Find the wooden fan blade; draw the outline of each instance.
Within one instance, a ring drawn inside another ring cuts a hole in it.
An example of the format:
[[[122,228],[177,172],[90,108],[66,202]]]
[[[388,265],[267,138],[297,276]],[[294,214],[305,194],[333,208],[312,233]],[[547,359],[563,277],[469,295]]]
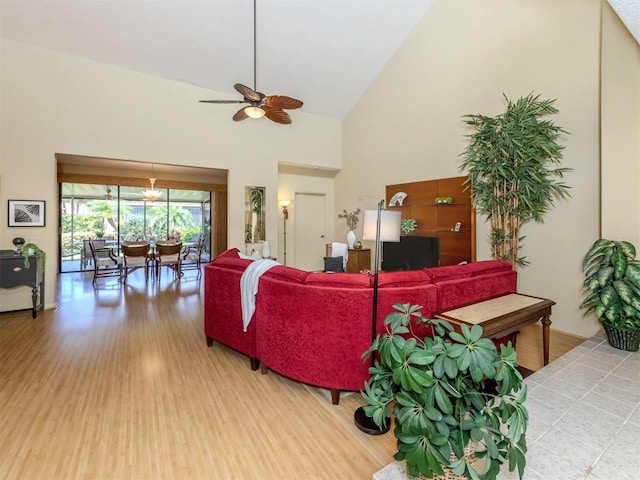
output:
[[[297,99],[286,96],[267,96],[262,99],[263,104],[275,109],[295,109],[300,108],[303,104],[303,102]]]
[[[275,122],[282,124],[291,124],[291,119],[288,113],[283,110],[279,109],[273,109],[266,105],[262,107],[265,112],[266,117]]]
[[[244,108],[246,107],[244,107],[242,108],[234,114],[233,119],[235,121],[241,121],[247,118],[249,118],[247,114],[245,113]]]
[[[204,103],[225,104],[247,103],[246,100],[201,100],[198,102]]]
[[[258,102],[263,98],[259,93],[248,87],[242,84],[237,83],[234,86],[235,89],[247,99],[253,101]]]

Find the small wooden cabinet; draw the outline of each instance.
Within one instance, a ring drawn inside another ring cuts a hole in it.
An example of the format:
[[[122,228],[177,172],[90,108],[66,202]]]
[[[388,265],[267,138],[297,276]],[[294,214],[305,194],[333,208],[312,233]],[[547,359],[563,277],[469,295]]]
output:
[[[371,250],[367,248],[361,249],[348,249],[348,256],[346,272],[350,273],[357,273],[365,269],[371,269]]]

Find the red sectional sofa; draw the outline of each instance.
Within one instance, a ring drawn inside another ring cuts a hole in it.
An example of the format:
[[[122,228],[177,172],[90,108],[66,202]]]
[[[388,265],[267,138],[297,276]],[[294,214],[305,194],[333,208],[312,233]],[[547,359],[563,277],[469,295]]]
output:
[[[368,376],[369,363],[360,357],[371,344],[372,327],[373,277],[367,274],[308,272],[280,265],[270,268],[260,278],[254,313],[245,333],[243,329],[240,294],[240,277],[252,260],[239,258],[237,249],[229,249],[205,267],[205,307],[204,330],[208,345],[219,342],[247,355],[254,370],[260,366],[264,374],[269,369],[292,379],[331,390],[333,403],[338,404],[340,390],[361,391]],[[453,307],[506,293],[515,293],[517,288],[517,274],[508,262],[491,260],[461,265],[429,268],[421,270],[379,273],[377,332],[384,332],[384,320],[394,303],[422,304],[422,314],[428,317],[435,311]]]

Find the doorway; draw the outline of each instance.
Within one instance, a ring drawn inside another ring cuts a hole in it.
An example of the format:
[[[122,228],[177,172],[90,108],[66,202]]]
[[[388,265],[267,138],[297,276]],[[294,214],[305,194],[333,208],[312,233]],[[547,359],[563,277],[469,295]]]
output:
[[[294,232],[295,256],[294,264],[297,268],[308,271],[321,271],[324,267],[324,259],[326,248],[326,194],[296,193],[294,202],[295,206],[295,225]]]
[[[171,238],[185,242],[195,241],[204,238],[203,258],[209,258],[211,253],[211,191],[203,191],[165,188],[157,190],[162,194],[157,200],[149,201],[143,198],[138,187],[81,183],[60,182],[60,243],[59,272],[81,271],[92,268],[92,260],[88,245],[88,240],[103,240],[105,246],[117,249],[122,241],[142,239],[155,240]]]
[[[58,185],[69,184],[74,186],[70,191],[60,188],[58,201],[59,209],[58,216],[59,224],[58,272],[64,271],[87,270],[80,267],[82,255],[78,242],[82,239],[81,230],[88,232],[89,237],[103,238],[117,248],[120,241],[136,238],[162,239],[180,232],[183,242],[187,236],[194,242],[197,237],[204,238],[205,257],[213,258],[227,249],[227,184],[228,170],[184,165],[159,164],[126,160],[60,153],[56,153]],[[99,213],[82,224],[79,214],[84,213]],[[77,215],[72,219],[64,215],[72,212]],[[74,266],[64,264],[68,262],[75,262]]]

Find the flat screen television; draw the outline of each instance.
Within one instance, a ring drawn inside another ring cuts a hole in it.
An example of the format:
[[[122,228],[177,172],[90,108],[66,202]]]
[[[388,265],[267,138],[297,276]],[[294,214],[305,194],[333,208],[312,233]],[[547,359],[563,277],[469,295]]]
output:
[[[382,247],[382,271],[415,270],[439,265],[439,239],[436,237],[412,236],[403,236],[400,237],[400,242],[383,242]]]

